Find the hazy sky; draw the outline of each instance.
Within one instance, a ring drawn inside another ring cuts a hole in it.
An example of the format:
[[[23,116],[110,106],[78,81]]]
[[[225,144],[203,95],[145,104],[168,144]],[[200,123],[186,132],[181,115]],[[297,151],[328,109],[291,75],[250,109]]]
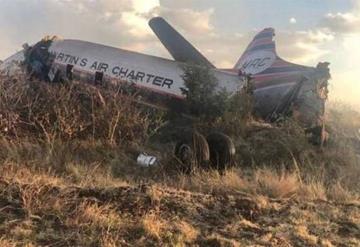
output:
[[[82,39],[160,56],[169,57],[167,52],[156,39],[146,24],[150,17],[160,15],[167,19],[208,57],[210,61],[221,67],[232,67],[240,56],[255,33],[266,27],[275,27],[277,34],[277,49],[280,56],[292,62],[315,66],[319,61],[330,61],[333,78],[330,88],[330,100],[341,99],[360,107],[360,63],[356,60],[360,58],[360,0],[169,0],[0,0],[0,59],[4,59],[19,49],[24,42],[32,43],[37,41],[47,34],[70,38]]]

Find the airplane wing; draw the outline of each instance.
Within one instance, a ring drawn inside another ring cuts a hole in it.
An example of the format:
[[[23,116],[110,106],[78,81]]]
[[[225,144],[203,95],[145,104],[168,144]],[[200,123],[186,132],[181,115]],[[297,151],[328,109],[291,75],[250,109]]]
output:
[[[149,20],[149,25],[154,32],[175,60],[181,62],[191,62],[198,65],[204,65],[211,68],[215,68],[215,66],[193,46],[178,32],[161,17],[156,17]]]

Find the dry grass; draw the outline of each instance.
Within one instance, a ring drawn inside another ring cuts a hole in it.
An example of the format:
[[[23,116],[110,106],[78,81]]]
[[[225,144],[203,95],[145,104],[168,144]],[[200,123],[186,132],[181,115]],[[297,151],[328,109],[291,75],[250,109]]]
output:
[[[77,216],[71,224],[78,225],[85,224],[85,225],[89,224],[95,227],[99,227],[105,229],[115,229],[122,228],[125,223],[119,216],[114,209],[112,209],[111,205],[107,205],[99,206],[98,204],[89,202],[83,202],[77,209],[78,211],[74,214]]]
[[[357,188],[352,189],[346,188],[339,181],[327,187],[323,180],[309,179],[303,181],[297,172],[281,171],[275,170],[271,168],[261,168],[249,171],[246,174],[238,169],[229,170],[225,175],[221,175],[216,171],[209,172],[199,171],[191,176],[179,175],[175,180],[171,177],[171,181],[166,180],[165,183],[168,186],[175,187],[179,189],[217,195],[236,195],[240,194],[245,195],[249,195],[255,197],[260,196],[273,199],[281,199],[296,198],[308,200],[324,200],[337,201],[347,203],[358,200],[358,194],[355,192]]]
[[[295,229],[295,233],[296,237],[297,237],[303,241],[304,241],[307,246],[317,246],[318,244],[318,237],[315,236],[309,233],[307,227],[303,225],[299,226],[298,225]]]
[[[143,217],[140,227],[144,230],[146,236],[157,239],[157,240],[161,239],[161,235],[163,234],[166,227],[166,225],[165,221],[158,216],[152,214],[148,214]]]
[[[175,225],[176,229],[180,232],[180,239],[186,243],[193,243],[198,237],[200,233],[199,234],[199,230],[198,230],[188,223],[184,221],[178,221],[180,222],[176,222]]]
[[[158,118],[152,119],[148,113],[134,104],[128,96],[110,93],[104,89],[87,87],[78,84],[50,86],[42,82],[27,82],[19,78],[0,78],[0,246],[249,246],[258,244],[268,246],[359,246],[360,213],[359,206],[360,171],[359,142],[360,116],[356,113],[338,106],[333,107],[329,113],[329,123],[333,138],[323,150],[308,144],[302,130],[293,121],[274,126],[254,122],[241,131],[236,139],[238,154],[236,167],[222,175],[215,171],[198,171],[190,176],[176,173],[172,169],[173,158],[163,150],[171,150],[171,145],[154,147],[147,145],[148,138],[162,120]],[[138,167],[134,161],[139,150],[149,150],[160,158],[161,166],[149,168]]]
[[[14,242],[7,240],[4,238],[0,238],[0,246],[7,247],[15,247],[16,245]]]
[[[295,173],[290,173],[288,174],[283,172],[279,174],[269,170],[258,170],[255,174],[254,181],[257,185],[257,192],[263,195],[273,198],[287,198],[293,196],[297,192],[301,185],[298,175]]]
[[[203,193],[215,194],[236,193],[240,191],[246,191],[249,189],[249,185],[248,181],[238,174],[235,170],[232,170],[227,172],[225,176],[220,175],[217,171],[209,171],[211,172],[199,171],[195,172],[192,176],[188,176],[180,174],[175,181],[171,178],[171,181],[168,181],[168,185],[182,189],[191,191],[195,191]]]
[[[358,194],[350,190],[346,189],[342,186],[340,182],[338,182],[333,185],[331,185],[328,189],[328,196],[329,200],[334,201],[346,203],[358,202],[359,200],[360,199]]]
[[[307,200],[327,200],[327,192],[326,188],[322,182],[320,181],[315,181],[311,182],[307,183],[309,184],[302,185],[298,193],[301,199],[302,198],[303,198]]]
[[[3,136],[11,138],[18,137],[34,137],[39,140],[43,140],[50,144],[54,143],[58,139],[64,140],[87,139],[91,138],[105,141],[111,144],[116,144],[135,141],[144,141],[150,131],[150,125],[156,125],[157,118],[150,119],[148,115],[137,107],[133,96],[126,96],[122,94],[120,88],[111,88],[111,90],[104,89],[78,83],[51,85],[45,82],[39,81],[27,81],[24,75],[20,75],[12,78],[4,77],[0,77],[0,132]]]

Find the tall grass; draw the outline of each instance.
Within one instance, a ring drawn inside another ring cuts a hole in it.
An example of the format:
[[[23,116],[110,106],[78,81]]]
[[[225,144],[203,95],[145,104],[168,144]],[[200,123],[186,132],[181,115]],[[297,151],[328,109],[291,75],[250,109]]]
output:
[[[2,136],[10,138],[22,138],[26,137],[44,141],[48,143],[53,143],[57,140],[67,141],[88,139],[100,140],[110,144],[122,144],[132,142],[141,142],[145,140],[158,119],[152,118],[143,110],[135,104],[134,96],[124,95],[119,87],[105,89],[76,82],[52,85],[41,81],[28,81],[23,74],[16,77],[0,77],[0,132]]]
[[[301,126],[292,121],[271,125],[253,121],[246,124],[234,138],[237,148],[236,167],[221,175],[216,171],[198,171],[191,175],[186,175],[176,172],[176,160],[171,156],[172,144],[148,145],[148,139],[161,123],[161,118],[151,116],[148,111],[134,103],[134,96],[124,95],[116,87],[111,90],[84,85],[80,83],[51,85],[40,81],[29,81],[21,75],[13,78],[0,76],[0,246],[47,246],[55,243],[59,246],[235,246],[240,239],[246,246],[261,240],[268,245],[271,238],[277,246],[283,239],[295,245],[300,241],[306,246],[332,242],[317,236],[314,230],[331,232],[337,238],[341,231],[345,232],[343,240],[356,244],[358,212],[347,205],[359,205],[360,181],[360,160],[359,145],[360,113],[338,104],[331,104],[328,109],[327,121],[330,134],[330,141],[322,148],[310,145]],[[147,168],[136,165],[136,153],[140,150],[150,150],[160,159],[158,166]],[[322,201],[324,210],[312,217]],[[348,215],[340,210],[337,205],[345,205]],[[252,222],[262,213],[265,214],[260,222]],[[336,217],[345,222],[344,230]],[[247,242],[251,234],[255,236],[253,242]],[[266,231],[261,230],[266,223],[270,225]],[[232,123],[222,129],[230,129],[234,127]],[[282,222],[275,222],[275,217],[280,217]]]
[[[174,173],[172,165],[174,161],[171,157],[171,144],[155,148],[146,145],[150,133],[156,130],[162,120],[156,116],[150,115],[147,110],[135,103],[135,96],[121,94],[120,88],[115,87],[106,89],[78,83],[52,85],[41,81],[29,81],[21,74],[16,77],[0,77],[0,84],[0,159],[5,162],[11,162],[44,168],[50,168],[57,172],[73,174],[73,180],[88,184],[96,181],[86,174],[100,174],[104,177],[119,176],[125,179],[134,178],[144,180],[166,181]],[[299,182],[322,183],[325,187],[339,182],[344,188],[360,189],[360,183],[357,177],[360,173],[359,155],[360,135],[360,113],[341,104],[330,104],[327,113],[327,127],[331,134],[328,144],[322,148],[314,146],[308,142],[304,131],[296,122],[289,120],[277,125],[270,125],[253,121],[246,124],[241,134],[234,137],[237,148],[237,169],[252,172],[253,168],[260,169],[258,173],[251,178],[259,182],[261,178],[271,177],[268,172],[263,172],[262,169],[276,171],[275,180],[261,181],[262,185],[279,181],[280,185],[285,183],[282,179],[295,177]],[[161,167],[143,170],[135,164],[136,150],[150,150],[155,151],[161,160]],[[246,187],[245,179],[239,179],[230,170],[223,185],[227,188],[236,187]],[[192,177],[200,185],[223,179],[214,173],[203,174],[200,171],[199,178]],[[87,182],[83,181],[88,176]]]

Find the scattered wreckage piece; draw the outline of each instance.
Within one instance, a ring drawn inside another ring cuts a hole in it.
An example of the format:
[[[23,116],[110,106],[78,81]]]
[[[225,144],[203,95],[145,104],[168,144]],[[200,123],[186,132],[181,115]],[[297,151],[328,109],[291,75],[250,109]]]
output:
[[[141,153],[137,158],[137,164],[143,167],[150,167],[156,165],[157,161],[157,158],[155,156],[151,156],[146,153]]]

